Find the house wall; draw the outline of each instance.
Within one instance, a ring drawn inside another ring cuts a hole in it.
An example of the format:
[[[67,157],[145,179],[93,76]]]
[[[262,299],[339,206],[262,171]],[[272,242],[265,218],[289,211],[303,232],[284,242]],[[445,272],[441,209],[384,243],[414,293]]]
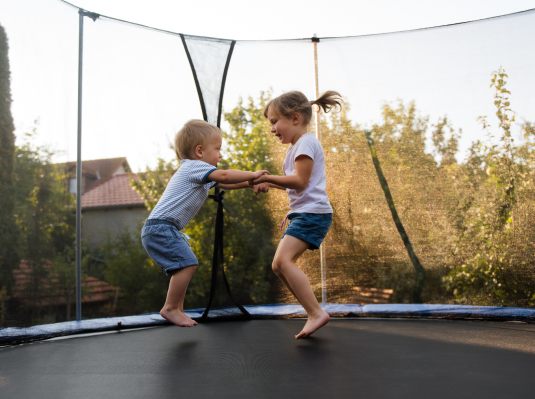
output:
[[[107,237],[107,231],[113,235],[120,234],[127,230],[131,232],[133,236],[139,237],[140,229],[137,222],[141,223],[149,216],[150,212],[143,207],[128,207],[123,208],[93,209],[86,209],[82,211],[82,235],[83,245],[91,250],[98,249]]]

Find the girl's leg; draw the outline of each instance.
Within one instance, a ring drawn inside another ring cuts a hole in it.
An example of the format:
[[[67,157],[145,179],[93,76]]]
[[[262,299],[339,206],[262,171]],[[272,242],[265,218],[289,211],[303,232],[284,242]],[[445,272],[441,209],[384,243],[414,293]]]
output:
[[[277,249],[272,266],[273,270],[277,276],[284,284],[291,293],[297,300],[302,306],[303,306],[298,297],[281,271],[276,265],[275,260],[280,259],[283,254],[279,255],[282,245],[282,240]],[[291,260],[295,263],[300,256],[305,252],[308,247],[309,246],[305,246],[303,250],[295,254],[294,258]],[[302,242],[304,241],[298,240]]]
[[[298,301],[301,305],[302,306],[303,306],[299,299],[284,276],[282,273],[277,274],[277,275],[279,278],[281,280],[291,293]]]
[[[186,315],[183,310],[184,301],[188,285],[192,277],[196,270],[197,264],[180,269],[171,276],[166,301],[160,313],[160,315],[170,322],[178,326],[189,327],[196,325],[197,323]]]
[[[290,235],[285,235],[281,241],[277,250],[272,266],[274,271],[287,286],[292,293],[298,300],[304,308],[308,316],[308,320],[303,329],[296,337],[296,339],[305,338],[324,325],[330,320],[329,316],[319,305],[313,292],[308,279],[302,270],[295,263],[299,257],[310,246],[306,242]]]

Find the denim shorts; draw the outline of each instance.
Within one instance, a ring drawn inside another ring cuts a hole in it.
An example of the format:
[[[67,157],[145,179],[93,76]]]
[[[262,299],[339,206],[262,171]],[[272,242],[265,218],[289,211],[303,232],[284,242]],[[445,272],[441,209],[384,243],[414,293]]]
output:
[[[187,266],[198,265],[198,261],[187,241],[188,237],[177,229],[175,225],[169,221],[157,219],[150,219],[146,221],[141,233],[142,244],[148,254],[159,267],[169,276],[173,274],[178,270]]]
[[[329,230],[332,220],[332,213],[319,214],[315,213],[292,213],[288,215],[289,223],[287,228],[282,237],[289,235],[300,239],[310,244],[309,249],[312,250],[318,250],[321,244]]]

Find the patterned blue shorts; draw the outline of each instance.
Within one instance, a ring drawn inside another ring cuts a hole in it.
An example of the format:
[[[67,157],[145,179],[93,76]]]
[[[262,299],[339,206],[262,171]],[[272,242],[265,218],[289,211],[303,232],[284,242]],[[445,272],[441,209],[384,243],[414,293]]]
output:
[[[332,213],[319,214],[313,213],[292,213],[287,216],[290,221],[286,230],[282,236],[289,235],[300,239],[310,244],[309,249],[312,250],[318,250],[321,244],[329,230],[332,220]]]
[[[148,219],[142,229],[141,235],[142,244],[148,254],[161,269],[169,276],[173,274],[178,270],[187,266],[198,265],[198,261],[187,241],[188,237],[177,229],[175,225],[169,221],[157,219]]]

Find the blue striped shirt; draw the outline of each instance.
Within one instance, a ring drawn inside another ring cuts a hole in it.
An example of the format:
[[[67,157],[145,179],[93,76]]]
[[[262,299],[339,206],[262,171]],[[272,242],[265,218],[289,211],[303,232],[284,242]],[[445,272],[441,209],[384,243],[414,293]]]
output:
[[[186,159],[181,161],[180,167],[170,180],[162,196],[151,213],[148,219],[163,219],[175,224],[178,229],[182,230],[198,212],[207,198],[210,188],[214,187],[218,183],[206,180],[209,174],[219,169],[203,161]]]

